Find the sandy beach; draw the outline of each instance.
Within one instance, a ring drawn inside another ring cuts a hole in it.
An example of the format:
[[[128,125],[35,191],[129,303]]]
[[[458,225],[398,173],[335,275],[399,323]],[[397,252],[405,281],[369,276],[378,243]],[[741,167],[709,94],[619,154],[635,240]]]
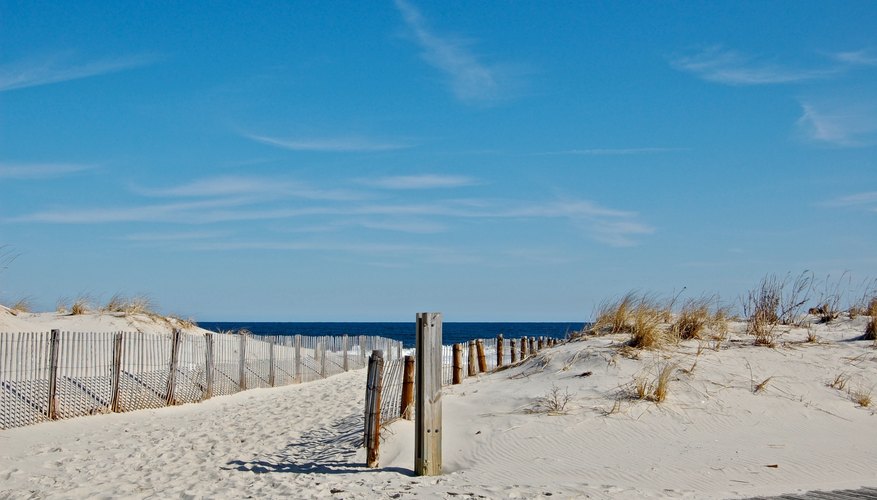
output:
[[[871,340],[860,340],[869,317],[861,316],[798,328],[778,327],[775,347],[755,346],[743,323],[730,322],[725,341],[692,340],[653,350],[624,348],[629,335],[587,335],[545,350],[514,367],[464,380],[462,384],[443,389],[444,473],[441,477],[413,477],[413,423],[402,419],[384,427],[379,469],[366,469],[362,437],[365,370],[356,370],[314,382],[271,389],[257,389],[196,404],[71,419],[0,431],[0,498],[242,498],[541,498],[729,498],[877,485],[875,411],[858,397],[870,394],[877,379],[877,353]],[[636,386],[654,382],[664,367],[670,367],[666,398],[660,403],[636,397]],[[556,406],[549,412],[552,392]]]

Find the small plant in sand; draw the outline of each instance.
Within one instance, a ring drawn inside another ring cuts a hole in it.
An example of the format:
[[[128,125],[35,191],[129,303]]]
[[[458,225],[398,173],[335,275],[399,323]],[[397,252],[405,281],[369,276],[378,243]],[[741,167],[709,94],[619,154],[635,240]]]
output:
[[[772,376],[771,376],[759,383],[754,385],[752,389],[753,393],[760,393],[765,391],[769,382],[772,380]]]
[[[877,341],[877,319],[873,315],[868,322],[865,329],[864,335],[864,339],[869,340],[873,340]]]
[[[109,313],[138,314],[155,315],[152,309],[153,305],[150,299],[145,296],[138,296],[131,298],[126,297],[120,294],[114,294],[101,311]]]
[[[810,310],[810,313],[819,316],[819,323],[827,323],[837,319],[841,311],[840,304],[843,294],[844,283],[848,289],[850,284],[851,278],[848,272],[844,272],[837,281],[832,281],[831,276],[826,277],[817,307]]]
[[[828,385],[828,386],[837,390],[842,391],[845,389],[849,380],[849,376],[844,373],[839,373]]]
[[[80,315],[85,314],[89,311],[91,307],[89,298],[85,296],[80,296],[75,300],[70,309],[70,315]]]
[[[695,339],[701,339],[705,331],[708,327],[713,317],[710,311],[710,306],[711,298],[700,298],[687,300],[684,304],[671,327],[676,336],[682,340]]]
[[[749,291],[743,303],[743,312],[747,319],[747,333],[754,336],[756,345],[774,346],[775,342],[774,330],[779,320],[779,316],[777,310],[780,304],[782,296],[782,284],[774,275],[764,277],[756,289]]]
[[[562,392],[556,385],[552,384],[551,388],[547,394],[539,398],[527,412],[530,413],[545,413],[549,415],[560,415],[568,413],[566,408],[573,396],[565,388]]]
[[[16,315],[20,313],[28,313],[32,312],[32,307],[31,302],[29,298],[21,298],[14,304],[9,308],[12,313]]]
[[[633,399],[651,401],[659,404],[665,400],[669,390],[669,385],[670,379],[676,367],[671,364],[667,364],[662,367],[657,377],[653,381],[641,376],[635,379],[633,383],[631,396]]]
[[[655,299],[647,295],[639,298],[630,314],[630,321],[628,326],[631,337],[629,344],[632,347],[642,349],[653,349],[661,347],[673,339],[672,333],[662,328],[662,312]]]
[[[853,402],[860,406],[864,408],[870,407],[872,403],[871,395],[873,391],[864,389],[859,389],[850,393],[850,396]]]

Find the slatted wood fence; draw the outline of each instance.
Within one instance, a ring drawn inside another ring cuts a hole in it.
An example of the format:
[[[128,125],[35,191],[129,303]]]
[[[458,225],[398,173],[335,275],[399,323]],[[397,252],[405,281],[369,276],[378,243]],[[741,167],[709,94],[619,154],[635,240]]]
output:
[[[366,366],[366,355],[375,349],[383,350],[388,361],[399,360],[402,355],[402,342],[375,336],[259,336],[217,333],[197,334],[176,331],[171,336],[145,332],[90,333],[53,331],[44,332],[0,333],[0,430],[57,419],[112,412],[121,412],[203,401],[213,396],[226,395],[249,389],[308,382]]]

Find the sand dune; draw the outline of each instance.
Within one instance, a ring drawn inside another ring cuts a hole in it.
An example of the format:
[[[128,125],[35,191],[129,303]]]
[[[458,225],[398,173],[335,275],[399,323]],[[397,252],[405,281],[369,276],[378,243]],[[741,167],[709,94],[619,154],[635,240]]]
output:
[[[872,390],[877,379],[877,352],[872,341],[858,340],[866,321],[859,317],[811,327],[820,341],[806,342],[807,330],[794,328],[782,334],[777,348],[758,347],[733,323],[731,338],[716,350],[706,341],[698,356],[697,340],[655,351],[620,351],[625,335],[592,337],[556,346],[511,369],[467,379],[463,384],[443,390],[444,476],[413,477],[413,423],[399,420],[385,428],[380,470],[365,469],[361,439],[365,373],[361,369],[309,384],[254,390],[193,405],[65,420],[0,432],[0,498],[160,497],[425,498],[577,498],[724,498],[877,485],[877,429],[874,409],[857,405],[850,393]],[[635,379],[653,379],[668,362],[674,369],[666,401],[658,404],[628,397]],[[542,413],[535,404],[554,387],[571,398],[562,415]],[[828,386],[840,373],[849,379],[844,391]]]

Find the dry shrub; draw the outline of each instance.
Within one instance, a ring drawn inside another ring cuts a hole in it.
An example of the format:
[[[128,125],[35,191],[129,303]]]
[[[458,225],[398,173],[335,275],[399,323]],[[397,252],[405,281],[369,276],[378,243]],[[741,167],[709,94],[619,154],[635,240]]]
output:
[[[631,398],[635,399],[651,401],[659,404],[665,400],[669,390],[669,383],[675,369],[675,365],[670,364],[666,364],[660,371],[657,377],[651,381],[644,377],[639,377],[633,381]]]
[[[196,321],[190,318],[183,318],[177,315],[171,315],[166,318],[167,322],[173,327],[173,326],[184,329],[189,329],[197,327]],[[239,334],[246,335],[252,334],[247,330],[241,330]]]
[[[556,385],[552,384],[552,386],[548,393],[537,400],[531,408],[526,411],[529,413],[545,413],[549,415],[562,415],[567,413],[566,408],[572,398],[567,388],[562,392]]]
[[[866,408],[870,406],[872,402],[871,395],[873,391],[870,390],[861,389],[850,393],[851,398],[855,403],[864,408]]]
[[[845,373],[841,373],[836,376],[832,382],[827,385],[830,387],[841,391],[845,389],[847,384],[849,380],[849,376]]]
[[[10,310],[13,314],[17,315],[19,313],[28,313],[32,312],[32,306],[31,302],[29,298],[20,298],[16,303],[11,306]]]
[[[845,271],[837,281],[832,281],[831,276],[827,276],[823,284],[823,288],[820,294],[819,306],[810,310],[818,316],[820,323],[827,323],[837,319],[840,314],[840,304],[843,294],[842,286],[846,283],[847,287],[849,287],[851,280],[849,273]]]
[[[866,326],[864,334],[864,340],[877,340],[877,319],[873,315]]]
[[[766,390],[768,383],[772,380],[772,376],[771,376],[759,383],[754,386],[753,391],[754,393],[758,393],[763,392]]]
[[[783,283],[774,275],[768,275],[762,279],[759,285],[756,289],[749,291],[743,303],[743,312],[747,319],[746,331],[755,337],[755,344],[774,347],[776,338],[774,331],[780,317],[778,310],[782,300]]]

